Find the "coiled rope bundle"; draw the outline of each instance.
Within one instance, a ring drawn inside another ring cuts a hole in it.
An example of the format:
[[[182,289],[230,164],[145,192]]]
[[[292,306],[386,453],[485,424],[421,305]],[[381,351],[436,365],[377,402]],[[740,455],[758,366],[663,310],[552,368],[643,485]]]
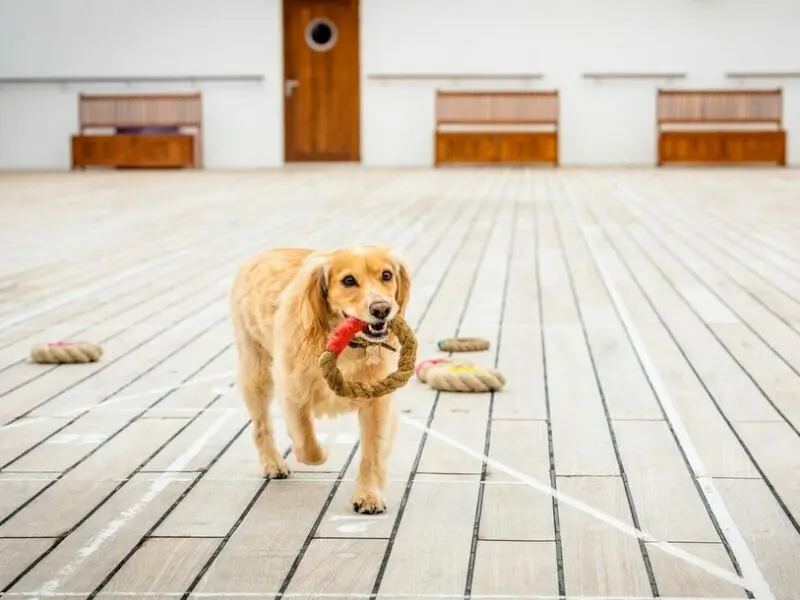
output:
[[[43,343],[33,346],[30,352],[30,357],[33,362],[45,364],[72,364],[96,362],[102,357],[103,351],[100,345],[82,341],[74,342],[62,342]]]

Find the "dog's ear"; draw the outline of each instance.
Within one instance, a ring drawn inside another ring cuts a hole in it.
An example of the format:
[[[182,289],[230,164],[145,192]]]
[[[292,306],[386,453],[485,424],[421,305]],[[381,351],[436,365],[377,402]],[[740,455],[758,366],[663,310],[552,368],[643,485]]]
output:
[[[299,319],[301,328],[307,341],[324,341],[327,334],[327,330],[329,314],[327,299],[329,271],[330,273],[329,261],[327,255],[311,255],[305,262],[299,274],[300,292]]]
[[[394,263],[396,275],[396,291],[395,298],[398,304],[399,310],[399,314],[404,317],[407,306],[410,299],[411,283],[411,278],[410,271],[406,263],[400,258],[393,254],[392,257]]]

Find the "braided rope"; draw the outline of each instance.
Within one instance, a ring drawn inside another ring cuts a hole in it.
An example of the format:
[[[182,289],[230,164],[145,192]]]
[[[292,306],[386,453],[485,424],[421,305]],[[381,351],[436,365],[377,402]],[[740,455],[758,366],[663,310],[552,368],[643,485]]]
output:
[[[489,350],[490,345],[490,341],[480,338],[447,338],[449,339],[440,340],[437,344],[440,351],[447,352],[468,352]]]
[[[405,385],[413,375],[416,358],[417,342],[412,329],[402,317],[398,316],[389,323],[390,330],[396,335],[401,346],[397,370],[377,382],[369,383],[354,381],[345,381],[343,376],[337,365],[337,360],[347,343],[357,331],[352,323],[345,322],[331,334],[328,345],[319,360],[319,365],[323,375],[332,391],[341,397],[354,398],[375,398],[385,396]],[[345,332],[344,338],[339,331],[340,328]]]
[[[418,379],[423,383],[427,383],[428,379],[428,374],[431,369],[440,365],[471,365],[472,363],[464,360],[446,357],[438,357],[425,360],[419,363],[416,368],[415,373]]]
[[[55,342],[53,343],[44,343],[33,346],[30,352],[31,360],[36,363],[49,364],[72,364],[96,362],[100,359],[103,353],[101,346],[88,342]]]
[[[498,369],[488,368],[473,364],[466,364],[440,363],[423,370],[424,376],[428,384],[434,389],[451,392],[484,392],[501,390],[505,386],[506,378]]]

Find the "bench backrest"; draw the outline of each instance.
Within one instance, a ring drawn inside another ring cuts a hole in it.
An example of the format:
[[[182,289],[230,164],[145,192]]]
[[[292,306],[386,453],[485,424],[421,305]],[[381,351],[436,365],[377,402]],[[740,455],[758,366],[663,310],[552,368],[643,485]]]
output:
[[[103,95],[81,94],[79,98],[79,122],[81,131],[90,128],[141,127],[191,127],[200,128],[202,124],[201,93],[191,94],[131,95]]]
[[[558,91],[445,91],[437,90],[436,99],[436,124],[438,129],[441,125],[450,126],[516,126],[545,125],[557,127],[559,118]]]
[[[657,99],[657,120],[659,127],[666,125],[769,125],[780,127],[782,122],[782,90],[778,89],[768,90],[658,90]]]

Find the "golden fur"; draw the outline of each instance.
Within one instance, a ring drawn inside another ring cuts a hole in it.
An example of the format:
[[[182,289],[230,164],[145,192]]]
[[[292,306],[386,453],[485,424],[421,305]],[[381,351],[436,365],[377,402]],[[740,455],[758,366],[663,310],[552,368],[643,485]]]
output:
[[[271,249],[246,261],[237,271],[230,294],[231,315],[238,356],[238,382],[252,420],[253,434],[263,477],[284,479],[291,471],[275,445],[269,407],[274,394],[280,400],[295,456],[302,463],[316,465],[324,463],[327,457],[315,434],[314,419],[357,411],[360,425],[361,459],[352,501],[355,511],[366,513],[384,512],[385,507],[386,464],[394,441],[397,419],[389,396],[373,399],[362,408],[350,398],[339,397],[331,391],[320,372],[318,361],[330,333],[346,316],[355,316],[367,322],[389,321],[398,314],[404,315],[410,292],[410,277],[407,267],[386,248],[367,246],[320,252],[298,248]],[[378,346],[367,349],[348,347],[339,357],[338,365],[346,379],[377,381],[396,368],[396,354]],[[391,310],[386,319],[376,319],[370,313],[370,306]]]

